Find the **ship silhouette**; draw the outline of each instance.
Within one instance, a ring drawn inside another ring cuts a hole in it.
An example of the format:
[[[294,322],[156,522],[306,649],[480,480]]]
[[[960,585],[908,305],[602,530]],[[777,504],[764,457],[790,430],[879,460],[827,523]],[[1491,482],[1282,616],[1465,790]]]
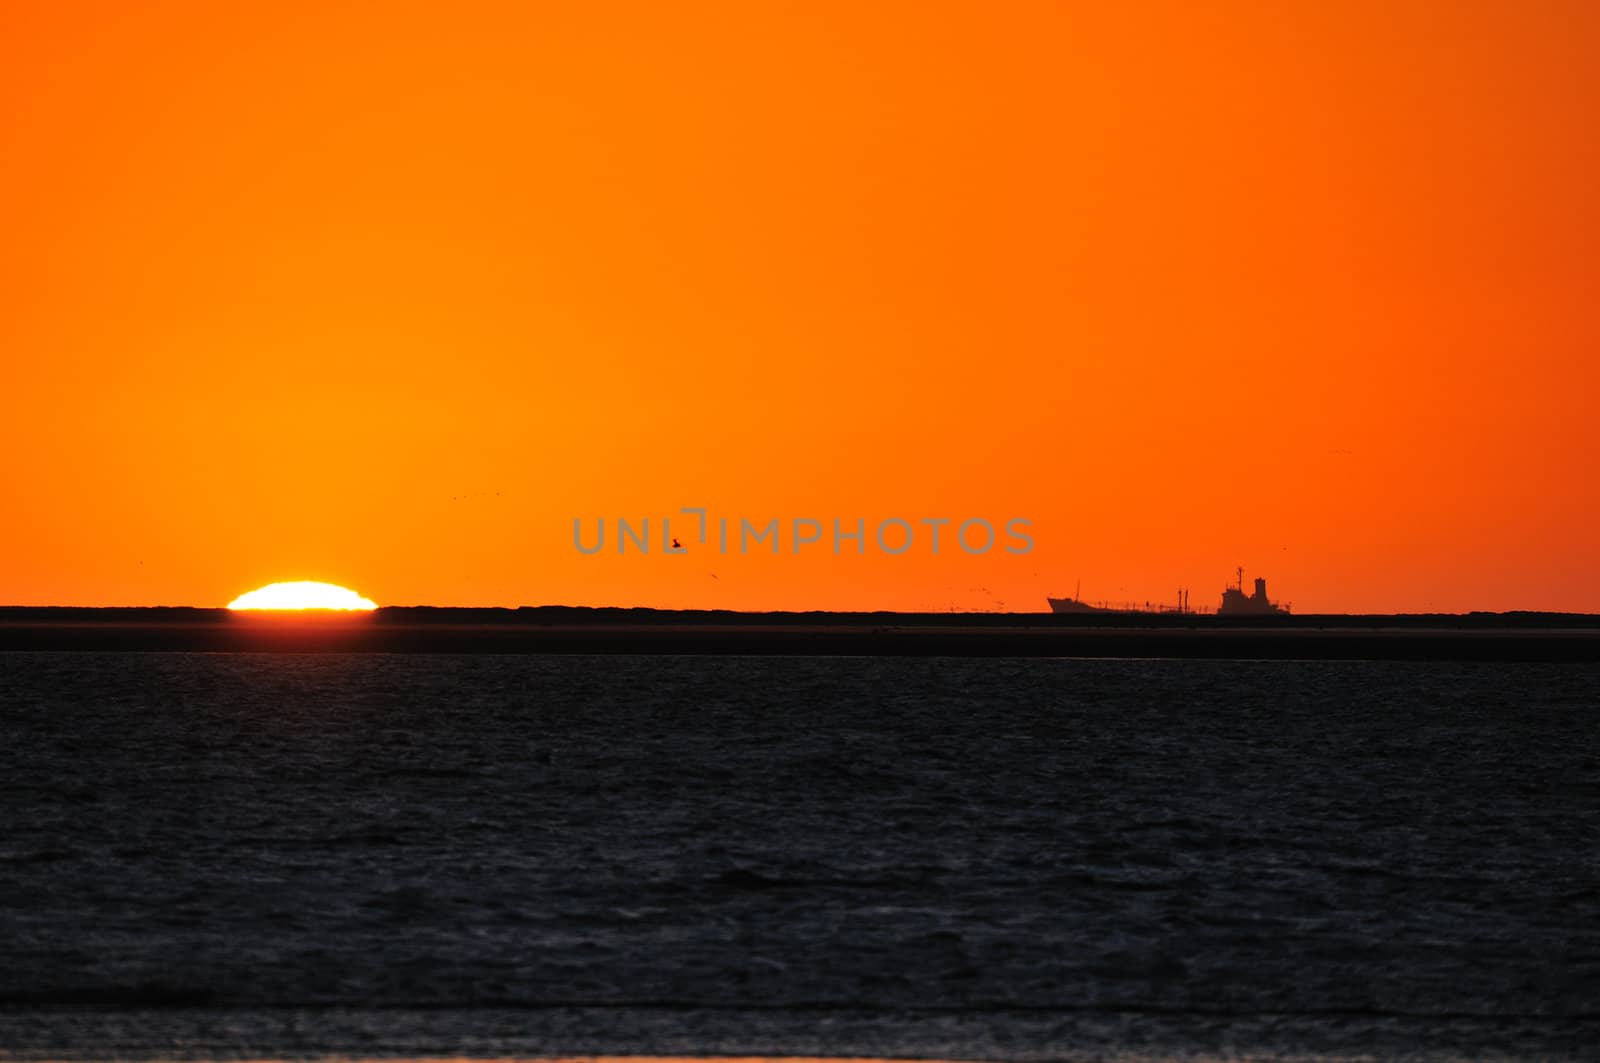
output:
[[[1081,581],[1073,596],[1060,598],[1046,596],[1052,612],[1058,614],[1189,614],[1203,611],[1190,608],[1187,591],[1179,588],[1177,605],[1125,603],[1116,604],[1105,602],[1091,603],[1081,600]],[[1216,616],[1281,616],[1290,613],[1287,603],[1275,603],[1268,599],[1265,578],[1255,578],[1253,594],[1245,594],[1243,571],[1242,566],[1237,571],[1238,584],[1225,587]]]

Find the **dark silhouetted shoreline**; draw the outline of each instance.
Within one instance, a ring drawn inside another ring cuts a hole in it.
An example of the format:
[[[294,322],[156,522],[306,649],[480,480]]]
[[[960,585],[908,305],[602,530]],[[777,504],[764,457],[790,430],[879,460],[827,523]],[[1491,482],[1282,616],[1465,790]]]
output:
[[[224,609],[27,607],[0,607],[0,650],[260,652],[634,653],[653,654],[813,654],[913,656],[1020,656],[1541,661],[1600,661],[1600,615],[1533,612],[1377,615],[1303,615],[1263,618],[1169,615],[960,614],[694,611],[546,606],[515,609],[392,607],[356,614],[239,614]]]

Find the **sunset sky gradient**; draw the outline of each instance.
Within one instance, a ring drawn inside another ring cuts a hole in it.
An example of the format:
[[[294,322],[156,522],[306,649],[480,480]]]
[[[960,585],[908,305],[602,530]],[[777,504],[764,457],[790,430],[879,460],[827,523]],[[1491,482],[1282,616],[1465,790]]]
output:
[[[1046,593],[1169,603],[1180,585],[1210,607],[1239,563],[1300,612],[1600,608],[1596,294],[1600,291],[1600,3],[1580,2],[914,4],[10,3],[0,8],[0,604],[219,604],[272,580],[330,580],[385,604],[1042,610]],[[685,505],[736,518],[1030,518],[1032,554],[778,555],[580,556],[572,520],[659,517]]]

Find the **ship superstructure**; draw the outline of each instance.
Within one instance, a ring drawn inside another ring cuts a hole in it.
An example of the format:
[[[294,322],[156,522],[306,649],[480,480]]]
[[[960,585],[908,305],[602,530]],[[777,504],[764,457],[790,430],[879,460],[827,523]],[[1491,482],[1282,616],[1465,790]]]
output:
[[[1218,612],[1219,616],[1279,616],[1288,614],[1288,607],[1270,601],[1267,594],[1266,580],[1260,577],[1254,578],[1254,592],[1248,595],[1244,592],[1244,571],[1241,566],[1237,571],[1237,584],[1224,590]]]

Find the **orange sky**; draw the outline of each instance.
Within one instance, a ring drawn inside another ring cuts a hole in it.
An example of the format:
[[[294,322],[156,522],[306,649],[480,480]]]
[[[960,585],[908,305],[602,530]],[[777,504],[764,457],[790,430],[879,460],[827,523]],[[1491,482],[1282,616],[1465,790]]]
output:
[[[1596,309],[1600,280],[1600,3],[1575,2],[1012,4],[64,4],[11,0],[0,9],[0,603],[216,605],[269,580],[329,579],[386,604],[605,604],[748,608],[1043,608],[1045,593],[1169,602],[1180,584],[1211,606],[1238,563],[1299,610],[1600,609]],[[657,517],[697,504],[728,518],[1029,518],[1033,552],[835,556],[827,543],[797,555],[579,555],[572,520]]]

